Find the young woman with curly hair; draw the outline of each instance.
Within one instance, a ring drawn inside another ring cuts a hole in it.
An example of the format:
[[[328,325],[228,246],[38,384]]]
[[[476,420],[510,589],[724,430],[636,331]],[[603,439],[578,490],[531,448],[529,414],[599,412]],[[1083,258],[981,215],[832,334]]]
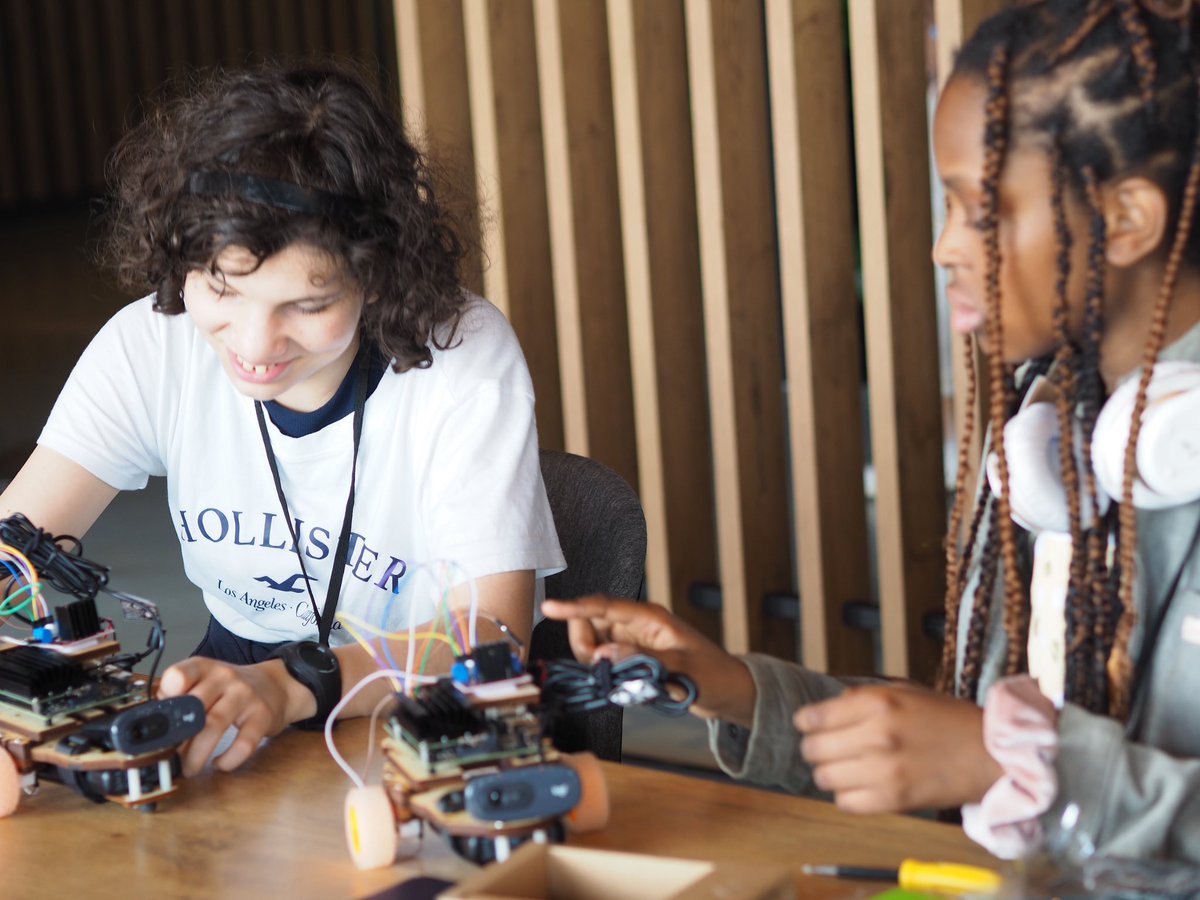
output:
[[[193,693],[205,702],[209,723],[186,751],[185,772],[202,767],[230,725],[239,735],[214,764],[228,770],[246,760],[262,739],[293,723],[320,726],[343,693],[377,667],[365,649],[350,641],[333,611],[377,609],[417,578],[418,566],[442,560],[474,579],[480,640],[501,638],[493,619],[525,638],[531,630],[536,578],[564,565],[540,476],[532,385],[515,335],[498,309],[462,290],[457,277],[462,245],[434,194],[425,164],[392,114],[364,80],[335,68],[265,68],[211,73],[156,110],[122,139],[110,162],[112,232],[104,256],[131,289],[151,293],[118,312],[94,339],[71,375],[28,462],[0,497],[0,515],[20,512],[47,532],[83,535],[119,491],[143,488],[151,475],[167,476],[170,509],[189,578],[200,588],[212,618],[196,654],[163,673],[162,694]],[[365,691],[346,712],[367,713],[380,695]],[[466,606],[470,591],[460,583],[450,602]]]
[[[1151,389],[1160,371],[1193,379],[1177,396],[1194,397],[1200,383],[1200,229],[1195,221],[1200,175],[1200,8],[1191,0],[1029,0],[988,19],[964,46],[938,105],[933,133],[937,169],[947,191],[947,219],[932,256],[948,273],[952,327],[971,345],[978,339],[989,361],[989,476],[976,493],[960,481],[947,539],[947,630],[941,691],[896,684],[853,684],[760,654],[735,659],[659,608],[602,598],[545,606],[546,615],[569,620],[576,653],[587,658],[647,650],[696,680],[700,690],[694,711],[713,720],[710,745],[725,770],[739,777],[829,794],[848,811],[873,812],[961,806],[968,833],[1002,856],[1026,854],[1069,814],[1102,854],[1200,860],[1200,514],[1197,492],[1155,497],[1143,470],[1139,432],[1176,394]],[[1030,412],[1055,425],[1058,450],[1046,429],[1037,452],[1019,454],[1018,427]],[[1196,454],[1197,420],[1193,412],[1154,437]],[[1030,497],[1018,489],[1034,468],[1055,472]],[[1059,505],[1042,521],[1023,514],[1057,495]],[[1058,559],[1062,592],[1040,589]]]

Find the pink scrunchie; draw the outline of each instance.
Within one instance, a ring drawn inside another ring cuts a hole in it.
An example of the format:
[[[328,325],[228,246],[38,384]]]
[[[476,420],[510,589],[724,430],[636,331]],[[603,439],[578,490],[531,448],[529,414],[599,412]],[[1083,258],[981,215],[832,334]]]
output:
[[[1039,816],[1049,808],[1057,793],[1058,781],[1054,763],[1059,743],[1057,730],[1058,712],[1051,701],[1042,694],[1033,678],[1022,675],[1000,680],[988,690],[984,711],[983,733],[986,750],[1003,769],[1003,774],[986,793],[979,804],[969,804],[962,807],[963,828],[967,835],[997,857],[1011,859],[1024,856],[1039,843],[1041,836]]]

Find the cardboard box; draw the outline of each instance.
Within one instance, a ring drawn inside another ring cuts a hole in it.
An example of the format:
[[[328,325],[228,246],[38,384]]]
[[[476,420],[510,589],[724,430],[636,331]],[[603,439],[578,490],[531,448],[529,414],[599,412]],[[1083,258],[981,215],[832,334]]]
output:
[[[507,861],[489,866],[440,895],[443,900],[609,900],[616,897],[634,897],[645,900],[795,900],[794,876],[789,870],[775,866],[755,866],[687,860],[628,853],[531,843],[523,844]]]

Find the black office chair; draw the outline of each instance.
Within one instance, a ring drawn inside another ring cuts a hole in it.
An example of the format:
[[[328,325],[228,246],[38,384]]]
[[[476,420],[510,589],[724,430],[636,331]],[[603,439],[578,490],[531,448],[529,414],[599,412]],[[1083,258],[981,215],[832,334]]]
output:
[[[644,573],[647,536],[644,516],[637,494],[619,474],[599,462],[567,452],[542,449],[540,456],[542,473],[557,532],[569,568],[545,580],[546,598],[573,599],[594,593],[638,599]],[[621,761],[622,709],[611,708],[592,713],[559,717],[551,734],[558,749],[568,752],[589,750],[604,760]],[[565,622],[542,620],[532,631],[529,660],[572,658]]]

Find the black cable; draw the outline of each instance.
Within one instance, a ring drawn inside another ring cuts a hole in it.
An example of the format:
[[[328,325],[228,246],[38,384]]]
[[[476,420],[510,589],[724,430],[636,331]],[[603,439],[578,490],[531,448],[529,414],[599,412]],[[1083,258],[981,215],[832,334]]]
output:
[[[588,712],[613,705],[620,706],[643,705],[665,715],[677,716],[685,713],[697,697],[697,689],[693,680],[682,674],[669,672],[659,660],[646,655],[635,655],[614,664],[608,660],[602,660],[592,666],[570,660],[545,660],[541,662],[540,686],[544,703],[557,711],[568,713]],[[680,700],[672,700],[669,691],[671,685],[682,689],[685,696]]]
[[[36,569],[40,579],[58,591],[81,600],[93,600],[102,591],[120,602],[127,618],[139,618],[152,622],[146,650],[112,657],[108,662],[128,670],[151,654],[157,652],[152,664],[147,687],[147,700],[150,695],[154,678],[165,648],[165,631],[156,605],[150,601],[107,588],[109,568],[83,557],[83,544],[77,537],[70,535],[54,535],[36,526],[24,514],[16,513],[0,520],[0,542],[19,550]]]
[[[152,653],[157,652],[150,669],[147,682],[147,699],[149,699],[153,688],[154,678],[165,649],[165,628],[162,623],[157,605],[148,600],[118,591],[105,589],[105,593],[119,601],[127,619],[139,618],[151,622],[151,630],[148,636],[146,649],[139,653],[122,654],[109,660],[114,664],[129,670]]]
[[[69,535],[52,535],[34,525],[23,514],[17,513],[0,520],[0,542],[9,545],[22,553],[39,573],[41,579],[60,592],[82,599],[92,599],[107,585],[109,568],[82,557],[82,544],[77,537]]]

